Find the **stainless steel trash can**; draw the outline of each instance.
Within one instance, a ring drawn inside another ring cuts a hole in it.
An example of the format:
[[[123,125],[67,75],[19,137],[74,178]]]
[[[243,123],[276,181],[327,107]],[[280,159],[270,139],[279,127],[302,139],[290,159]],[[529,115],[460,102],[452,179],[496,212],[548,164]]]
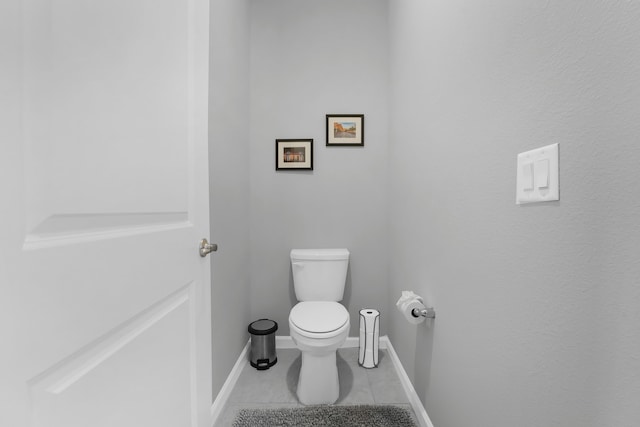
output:
[[[251,335],[250,365],[259,370],[266,370],[277,363],[275,340],[275,333],[278,328],[277,322],[267,319],[260,319],[249,324],[248,331]]]

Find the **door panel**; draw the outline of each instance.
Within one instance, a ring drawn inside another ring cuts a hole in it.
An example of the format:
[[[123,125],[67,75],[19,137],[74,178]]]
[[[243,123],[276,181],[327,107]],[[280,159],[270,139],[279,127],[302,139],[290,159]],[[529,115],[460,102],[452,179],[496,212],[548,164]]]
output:
[[[112,426],[125,425],[133,419],[139,419],[157,425],[190,426],[190,357],[193,352],[189,342],[190,318],[189,293],[187,288],[177,295],[135,320],[97,340],[32,381],[34,416],[34,426],[64,425],[69,426]],[[152,359],[146,359],[149,347],[158,350]]]
[[[3,4],[0,22],[8,52],[11,91],[1,85],[0,110],[3,116],[0,179],[2,222],[0,226],[0,337],[0,425],[25,426],[210,426],[211,385],[210,332],[210,261],[198,255],[199,239],[209,236],[207,158],[208,4],[206,0],[131,1],[11,0]],[[18,120],[3,122],[19,110]]]
[[[168,215],[186,215],[188,189],[189,75],[193,73],[189,59],[188,3],[179,0],[156,2],[120,0],[105,2],[33,0],[27,3],[25,18],[25,103],[26,154],[25,158],[28,231],[42,233],[56,228],[61,220],[73,215],[83,224],[97,222],[104,227],[117,227],[118,220],[144,213],[151,222],[162,221]],[[72,222],[67,221],[66,231],[73,233]]]

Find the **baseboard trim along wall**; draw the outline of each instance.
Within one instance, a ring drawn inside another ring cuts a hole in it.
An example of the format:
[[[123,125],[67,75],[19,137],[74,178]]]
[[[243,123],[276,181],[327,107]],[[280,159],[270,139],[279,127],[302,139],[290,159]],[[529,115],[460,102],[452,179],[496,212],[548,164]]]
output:
[[[235,384],[236,384],[243,369],[248,363],[249,356],[248,355],[250,347],[250,339],[241,352],[238,358],[211,407],[211,423],[212,427],[216,423],[218,418],[222,413]]]
[[[434,427],[407,374],[403,367],[390,341],[387,336],[381,336],[379,342],[379,349],[385,349],[390,357],[414,412],[421,427]],[[250,339],[241,352],[235,364],[217,396],[211,408],[212,420],[213,426],[221,414],[227,402],[231,392],[241,373],[244,367],[248,365],[249,359]],[[295,344],[290,336],[276,336],[276,349],[287,349],[296,348]],[[359,337],[348,337],[342,348],[355,348],[359,347]]]
[[[380,338],[379,348],[385,348],[392,361],[403,387],[421,427],[434,427],[421,401],[400,361],[400,360],[391,343],[387,335]]]

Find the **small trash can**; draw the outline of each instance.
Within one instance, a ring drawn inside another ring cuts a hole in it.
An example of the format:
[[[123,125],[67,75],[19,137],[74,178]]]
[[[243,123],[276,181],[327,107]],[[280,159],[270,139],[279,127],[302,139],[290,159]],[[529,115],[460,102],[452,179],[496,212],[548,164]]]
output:
[[[265,370],[276,364],[277,360],[276,354],[275,337],[275,333],[278,328],[277,322],[267,319],[260,319],[249,324],[248,331],[251,335],[250,365],[259,370]]]
[[[380,312],[375,309],[366,308],[359,311],[360,323],[359,348],[359,357],[358,359],[359,365],[365,368],[374,368],[378,366],[379,336],[379,332]]]

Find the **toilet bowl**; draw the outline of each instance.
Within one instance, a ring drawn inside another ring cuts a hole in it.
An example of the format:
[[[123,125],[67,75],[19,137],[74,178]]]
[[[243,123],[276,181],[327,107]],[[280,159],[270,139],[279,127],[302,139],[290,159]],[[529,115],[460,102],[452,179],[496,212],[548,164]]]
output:
[[[339,396],[339,382],[336,358],[336,350],[347,340],[350,324],[348,311],[339,302],[329,301],[304,301],[296,304],[292,309],[289,316],[290,333],[294,342],[301,352],[302,360],[297,390],[297,395],[300,402],[307,405],[328,404],[335,403]]]

